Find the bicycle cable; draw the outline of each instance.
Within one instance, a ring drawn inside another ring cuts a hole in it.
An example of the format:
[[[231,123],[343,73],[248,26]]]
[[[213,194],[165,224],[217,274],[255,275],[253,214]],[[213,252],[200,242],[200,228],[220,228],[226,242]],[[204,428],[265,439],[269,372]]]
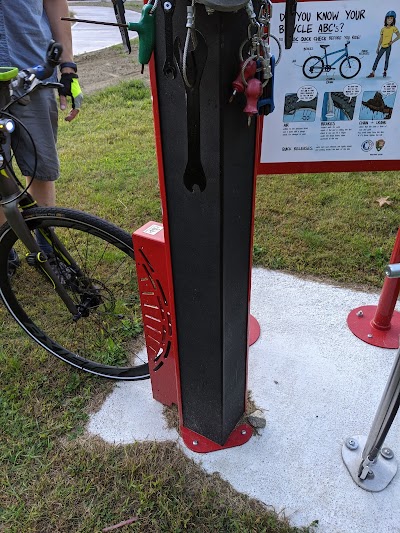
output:
[[[10,159],[5,161],[5,166],[12,176],[23,190],[17,195],[11,199],[6,201],[0,201],[0,206],[6,205],[22,197],[28,190],[36,176],[37,164],[38,157],[37,156],[37,150],[32,136],[29,131],[23,123],[17,118],[9,113],[0,110],[0,115],[3,115],[12,120],[16,122],[26,133],[32,144],[34,159],[34,168],[30,179],[28,184],[27,184],[24,189],[22,184],[12,168],[11,162],[14,156],[11,156]],[[13,103],[17,102],[18,98],[7,105],[5,109],[9,107]]]

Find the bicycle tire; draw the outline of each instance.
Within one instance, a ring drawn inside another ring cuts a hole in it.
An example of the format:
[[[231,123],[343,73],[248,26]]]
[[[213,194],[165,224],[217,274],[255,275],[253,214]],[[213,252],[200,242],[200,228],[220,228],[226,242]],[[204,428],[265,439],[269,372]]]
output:
[[[309,109],[312,111],[316,111],[317,104],[318,98],[317,96],[310,101],[305,101],[299,100],[297,94],[293,93],[285,96],[284,104],[284,108],[283,115],[290,115],[301,109]]]
[[[342,77],[346,79],[351,79],[357,75],[360,71],[361,69],[361,62],[358,57],[352,56],[348,56],[347,58],[343,59],[344,60],[340,63],[339,70],[339,71]],[[343,68],[346,63],[348,68],[352,70],[352,71],[350,76],[346,71],[343,71]],[[355,64],[354,68],[350,66],[350,62],[354,63]]]
[[[304,63],[302,69],[304,76],[310,79],[314,79],[318,77],[323,71],[325,66],[323,61],[321,57],[315,56],[310,56]]]
[[[69,364],[87,372],[104,377],[123,380],[134,380],[147,379],[149,375],[147,356],[139,358],[137,354],[132,354],[132,347],[140,342],[141,328],[137,317],[141,316],[139,308],[139,299],[135,288],[136,280],[133,245],[131,235],[120,228],[95,216],[71,209],[37,207],[22,212],[31,233],[38,229],[54,228],[55,233],[79,266],[80,274],[66,288],[77,305],[89,301],[87,315],[74,320],[51,283],[39,268],[31,265],[23,259],[25,249],[7,223],[0,228],[0,295],[7,309],[16,321],[31,338],[50,353]],[[13,246],[19,254],[21,263],[13,277],[7,275],[8,254]]]

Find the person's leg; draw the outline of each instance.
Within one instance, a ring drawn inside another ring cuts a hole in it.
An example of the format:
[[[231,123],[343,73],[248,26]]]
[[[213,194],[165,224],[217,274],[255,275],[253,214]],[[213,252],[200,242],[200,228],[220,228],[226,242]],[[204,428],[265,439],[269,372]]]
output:
[[[56,199],[55,182],[59,175],[59,163],[56,146],[58,117],[57,103],[53,89],[40,89],[30,95],[31,101],[27,106],[16,104],[11,107],[10,111],[23,125],[17,124],[12,143],[15,159],[21,172],[26,178],[27,186],[30,182],[28,191],[40,206],[55,206]],[[46,254],[50,253],[52,249],[41,233],[37,232],[37,242]],[[30,180],[33,174],[34,179]]]
[[[56,198],[55,181],[44,181],[34,180],[29,188],[30,193],[36,201],[39,206],[52,207],[56,205]],[[49,243],[37,229],[36,232],[36,238],[37,242],[42,250],[48,255],[53,252],[53,248]],[[31,178],[27,177],[26,176],[27,186]]]
[[[15,159],[21,172],[25,177],[33,175],[34,179],[29,190],[31,193],[39,181],[55,181],[59,175],[59,163],[56,146],[58,117],[57,103],[53,89],[40,89],[30,95],[31,102],[26,106],[15,104],[10,108],[10,112],[22,123],[24,128],[18,123],[15,131],[12,136],[12,143]],[[39,184],[39,195],[42,188]]]
[[[384,71],[384,76],[386,76],[386,72],[388,69],[389,63],[389,59],[391,51],[391,46],[388,46],[385,50],[386,54],[385,58]]]
[[[379,62],[386,49],[384,48],[380,48],[379,52],[378,52],[372,68],[372,72],[367,76],[369,78],[374,76],[376,70]]]
[[[56,205],[56,196],[55,181],[47,181],[33,180],[29,188],[30,193],[36,201],[39,206],[51,207]],[[29,184],[31,177],[26,177],[27,184]]]

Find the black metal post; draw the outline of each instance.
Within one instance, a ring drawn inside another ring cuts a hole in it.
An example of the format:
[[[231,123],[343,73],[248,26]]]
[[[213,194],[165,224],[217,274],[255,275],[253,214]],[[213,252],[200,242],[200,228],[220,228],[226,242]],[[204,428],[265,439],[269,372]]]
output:
[[[239,72],[239,47],[246,38],[249,21],[246,11],[207,13],[204,5],[196,4],[194,41],[189,44],[194,51],[185,57],[184,49],[187,33],[187,3],[176,1],[172,18],[173,28],[174,57],[179,64],[174,77],[170,67],[171,49],[171,21],[162,2],[156,12],[156,40],[155,63],[163,164],[165,183],[167,216],[164,225],[169,234],[176,319],[183,426],[221,445],[225,443],[245,409],[250,276],[251,241],[253,216],[256,128],[255,119],[248,127],[248,117],[243,113],[244,101],[238,98],[230,104],[231,84]]]

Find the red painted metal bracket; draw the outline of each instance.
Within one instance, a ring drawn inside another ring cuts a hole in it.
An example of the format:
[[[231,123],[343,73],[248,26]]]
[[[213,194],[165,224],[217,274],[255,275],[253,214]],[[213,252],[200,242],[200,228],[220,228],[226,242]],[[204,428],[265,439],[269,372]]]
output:
[[[249,441],[253,431],[250,425],[242,424],[235,428],[228,438],[224,445],[220,445],[209,439],[185,427],[181,426],[180,431],[183,440],[186,446],[192,451],[200,453],[205,453],[222,450],[242,445]]]
[[[351,311],[348,316],[347,321],[348,326],[354,335],[368,344],[382,348],[395,349],[399,348],[400,324],[400,313],[394,310],[388,328],[384,329],[380,329],[375,325],[374,320],[379,306],[370,306],[359,307]]]
[[[178,396],[175,366],[176,351],[173,336],[170,304],[171,298],[167,276],[164,236],[163,225],[152,221],[139,228],[133,235],[133,240],[140,298],[151,381],[153,397],[164,405],[178,404]]]

